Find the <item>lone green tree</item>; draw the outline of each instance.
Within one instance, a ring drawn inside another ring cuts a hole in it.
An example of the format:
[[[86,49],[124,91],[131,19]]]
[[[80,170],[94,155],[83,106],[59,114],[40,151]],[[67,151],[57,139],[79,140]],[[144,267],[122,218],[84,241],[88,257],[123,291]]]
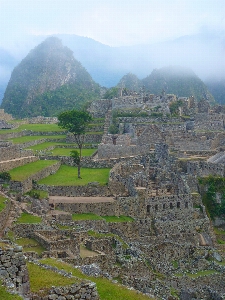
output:
[[[59,114],[58,117],[58,126],[61,128],[68,130],[68,132],[72,134],[74,137],[79,149],[79,156],[81,162],[82,154],[82,148],[84,141],[85,133],[88,125],[92,119],[92,117],[88,112],[84,111],[74,110],[69,110],[71,111],[66,111]],[[78,174],[78,178],[80,178],[80,174]],[[79,161],[79,165],[80,167],[80,163]]]
[[[81,161],[80,156],[77,150],[73,150],[70,152],[70,156],[72,157],[74,164],[76,164],[78,168],[78,178],[82,179],[81,178],[80,173],[81,163],[80,165]]]

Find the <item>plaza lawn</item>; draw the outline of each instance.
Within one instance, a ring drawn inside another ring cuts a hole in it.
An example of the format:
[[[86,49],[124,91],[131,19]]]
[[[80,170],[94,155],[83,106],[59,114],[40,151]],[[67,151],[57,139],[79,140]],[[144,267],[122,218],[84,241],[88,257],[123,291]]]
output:
[[[79,149],[69,148],[56,148],[52,150],[51,149],[52,154],[57,156],[70,156],[70,152],[73,150],[77,150],[79,153]],[[82,156],[91,156],[96,150],[97,149],[82,149]]]
[[[45,168],[54,164],[58,161],[55,160],[40,160],[33,162],[10,170],[11,179],[17,181],[23,181],[33,174],[37,173]]]
[[[54,174],[42,179],[37,183],[41,184],[59,186],[81,186],[86,185],[90,182],[99,182],[100,185],[105,185],[108,183],[109,173],[110,169],[108,168],[97,169],[85,168],[81,168],[81,175],[82,179],[78,179],[77,171],[77,167],[74,167],[63,165],[62,164],[58,171]]]
[[[11,141],[15,144],[25,143],[28,142],[37,140],[46,139],[50,139],[55,140],[62,139],[62,141],[66,139],[66,135],[39,135],[35,136],[24,136],[16,138],[13,138],[9,140]]]
[[[96,283],[98,294],[99,292],[100,300],[150,300],[153,298],[150,298],[134,290],[131,290],[117,283],[115,283],[111,281],[106,278],[100,277],[93,277],[85,275],[77,268],[74,268],[73,266],[61,261],[57,261],[56,259],[48,258],[40,260],[41,263],[50,265],[66,271],[72,273],[72,275],[77,277],[81,279],[86,279]]]
[[[4,207],[5,209],[7,199],[4,197],[0,195],[0,213],[3,209],[4,211]]]

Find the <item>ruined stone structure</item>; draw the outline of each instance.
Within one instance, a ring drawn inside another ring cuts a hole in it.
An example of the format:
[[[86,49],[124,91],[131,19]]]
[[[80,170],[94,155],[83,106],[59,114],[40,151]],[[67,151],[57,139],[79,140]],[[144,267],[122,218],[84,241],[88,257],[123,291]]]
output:
[[[50,257],[59,258],[80,268],[85,274],[117,279],[125,285],[134,288],[155,298],[167,300],[178,299],[225,299],[224,274],[225,249],[223,232],[224,220],[220,219],[214,220],[219,229],[215,235],[213,231],[212,223],[202,202],[203,188],[199,185],[198,178],[211,175],[224,177],[225,159],[225,141],[224,126],[225,110],[220,107],[211,108],[205,99],[197,103],[193,97],[178,97],[164,93],[160,96],[132,93],[110,100],[100,100],[92,103],[89,110],[94,116],[100,118],[105,117],[104,127],[96,125],[95,130],[104,130],[104,134],[87,134],[85,142],[99,144],[97,152],[91,157],[82,159],[81,165],[92,168],[111,167],[108,184],[103,186],[94,181],[84,186],[50,186],[31,183],[56,171],[61,164],[74,165],[70,157],[56,157],[40,152],[41,159],[57,159],[58,163],[23,182],[10,182],[10,189],[17,190],[20,194],[33,188],[48,191],[49,199],[35,201],[20,195],[23,211],[38,214],[43,218],[41,224],[15,224],[10,226],[16,237],[33,238],[46,249],[42,254],[27,251],[26,256],[31,258]],[[71,287],[51,289],[45,299],[99,299],[95,287],[88,282]],[[25,163],[34,158],[25,158],[25,144],[17,147],[4,140],[0,145],[0,169],[2,164],[2,170],[8,170],[17,164],[16,159],[23,159]],[[137,111],[138,116],[113,118],[113,110],[122,111]],[[98,220],[73,220],[73,214],[97,214]],[[169,105],[179,100],[183,103],[178,109],[179,115],[175,117],[170,116]],[[107,130],[112,122],[117,126],[119,134],[109,134]],[[93,252],[93,256],[81,257],[81,247]],[[117,222],[112,219],[121,216],[130,217],[126,222]],[[1,223],[5,222],[9,209],[5,208]],[[54,122],[40,118],[29,122]],[[216,201],[222,201],[222,193],[216,193]],[[138,113],[144,111],[148,114],[141,118]],[[67,142],[72,141],[72,136],[68,135]],[[17,288],[21,289],[20,280]],[[83,296],[84,290],[87,296]]]

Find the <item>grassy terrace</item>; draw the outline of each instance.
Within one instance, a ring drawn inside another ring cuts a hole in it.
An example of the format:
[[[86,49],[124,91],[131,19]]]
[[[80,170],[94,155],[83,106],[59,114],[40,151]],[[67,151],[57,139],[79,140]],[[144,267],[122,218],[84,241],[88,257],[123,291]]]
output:
[[[65,130],[60,128],[59,128],[57,124],[23,124],[18,127],[18,128],[6,130],[0,130],[0,134],[11,133],[16,132],[20,132],[24,130],[31,130],[35,132],[65,132]]]
[[[73,276],[75,276],[80,279],[86,279],[96,283],[97,289],[101,300],[135,300],[150,300],[150,298],[133,290],[129,290],[129,289],[119,284],[114,283],[111,281],[105,278],[97,277],[99,278],[84,275],[80,270],[68,264],[54,259],[49,258],[47,259],[42,259],[40,262],[44,264],[47,264],[72,273]]]
[[[41,296],[42,296],[46,295],[49,289],[53,286],[64,286],[73,284],[79,281],[79,279],[63,277],[65,276],[62,275],[54,272],[50,270],[47,270],[36,265],[31,263],[27,263],[27,266],[29,274],[31,292],[33,292]]]
[[[16,243],[21,246],[23,246],[23,252],[35,251],[39,256],[44,250],[45,252],[45,248],[41,245],[34,239],[28,238],[20,238],[16,240]]]
[[[107,222],[130,222],[134,221],[134,219],[128,216],[118,216],[120,217],[114,216],[102,216],[102,217],[92,213],[83,213],[81,214],[72,214],[72,218],[74,221],[85,220],[105,220]]]
[[[5,206],[6,208],[6,203],[5,203],[7,199],[4,197],[0,195],[0,213],[3,209],[4,211]]]
[[[32,215],[33,214],[25,213],[26,212],[22,213],[20,217],[17,219],[16,223],[23,224],[32,224],[41,223],[41,217]]]
[[[62,165],[56,173],[40,180],[38,183],[41,184],[60,186],[81,186],[86,185],[90,182],[99,182],[101,186],[102,185],[106,185],[108,183],[109,173],[110,169],[108,168],[97,169],[85,168],[81,168],[81,175],[82,179],[78,179],[77,174],[77,168],[64,165]]]
[[[15,144],[19,144],[33,141],[37,140],[46,139],[56,139],[54,140],[63,139],[61,140],[66,139],[66,135],[39,135],[35,136],[24,136],[16,138],[13,138],[9,140],[11,141]]]
[[[71,146],[71,148],[73,147],[77,147],[76,144],[71,144],[64,142],[65,143],[61,142],[63,143],[55,142],[45,142],[32,146],[28,146],[30,147],[26,149],[36,150],[41,151],[39,150],[44,150],[50,147],[65,146]]]
[[[70,152],[73,150],[77,150],[79,153],[79,149],[69,148],[56,148],[52,150],[51,149],[52,154],[58,156],[70,156]],[[95,149],[83,149],[82,152],[82,156],[90,156],[97,150]]]
[[[11,176],[12,180],[19,181],[23,181],[29,177],[30,176],[44,169],[45,168],[54,164],[58,161],[54,160],[39,160],[34,162],[33,162],[13,169],[9,172]]]

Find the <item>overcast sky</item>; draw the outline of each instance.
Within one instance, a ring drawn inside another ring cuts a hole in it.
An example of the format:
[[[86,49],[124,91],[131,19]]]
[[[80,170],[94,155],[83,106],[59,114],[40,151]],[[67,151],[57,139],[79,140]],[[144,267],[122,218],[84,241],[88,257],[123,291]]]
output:
[[[225,30],[225,0],[0,0],[0,46],[8,46],[20,40],[25,40],[27,35],[75,34],[92,38],[104,44],[112,46],[120,46],[153,43],[179,37],[185,35],[191,35],[204,31],[208,33],[217,31],[219,32]]]

